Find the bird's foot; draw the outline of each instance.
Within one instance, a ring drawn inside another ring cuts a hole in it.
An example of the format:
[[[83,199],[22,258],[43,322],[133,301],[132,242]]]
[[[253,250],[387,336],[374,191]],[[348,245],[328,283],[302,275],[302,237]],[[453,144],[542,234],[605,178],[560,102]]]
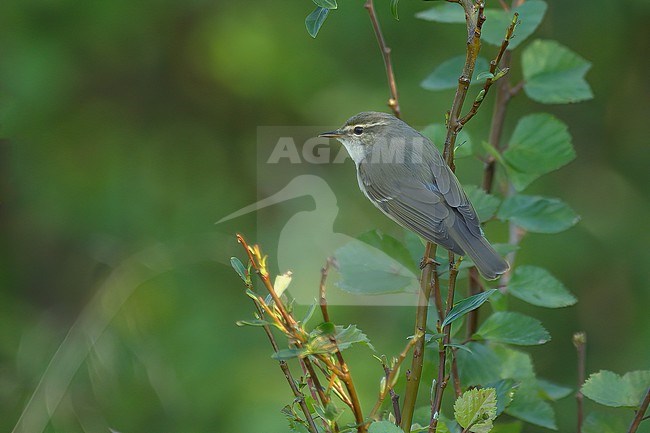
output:
[[[423,257],[421,261],[420,262],[419,267],[420,269],[424,269],[427,265],[432,264],[433,264],[439,267],[440,263],[432,258],[428,257]]]

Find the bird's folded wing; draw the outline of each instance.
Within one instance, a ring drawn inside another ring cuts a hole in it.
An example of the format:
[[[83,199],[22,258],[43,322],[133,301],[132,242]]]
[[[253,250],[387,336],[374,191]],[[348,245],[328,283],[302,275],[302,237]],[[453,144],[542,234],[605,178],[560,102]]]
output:
[[[369,174],[364,170],[363,165],[359,165],[359,176],[365,187],[367,196],[389,216],[402,225],[412,230],[428,240],[433,241],[450,249],[462,252],[456,243],[449,236],[449,227],[453,226],[454,222],[457,217],[451,208],[447,205],[443,195],[432,185],[428,186],[418,180],[407,177],[403,177],[393,182],[388,182],[384,179],[370,179]]]
[[[439,154],[431,155],[430,167],[432,175],[438,189],[443,196],[448,205],[457,210],[465,221],[468,228],[473,235],[480,237],[483,235],[477,213],[463,190],[457,178]]]

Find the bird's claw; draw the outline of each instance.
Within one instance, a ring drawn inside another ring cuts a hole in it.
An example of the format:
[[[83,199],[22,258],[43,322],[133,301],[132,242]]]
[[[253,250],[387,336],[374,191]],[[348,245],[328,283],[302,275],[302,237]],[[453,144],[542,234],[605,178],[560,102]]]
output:
[[[432,258],[428,257],[423,257],[421,261],[420,262],[419,267],[420,269],[424,269],[427,265],[432,264],[433,264],[439,267],[440,263]]]

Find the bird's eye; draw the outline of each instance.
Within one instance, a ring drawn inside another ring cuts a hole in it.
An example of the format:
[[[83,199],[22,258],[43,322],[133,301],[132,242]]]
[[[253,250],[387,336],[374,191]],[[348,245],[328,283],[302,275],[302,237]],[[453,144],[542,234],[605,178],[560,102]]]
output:
[[[355,135],[359,135],[363,134],[364,130],[364,128],[360,126],[356,126],[353,130],[353,131]]]

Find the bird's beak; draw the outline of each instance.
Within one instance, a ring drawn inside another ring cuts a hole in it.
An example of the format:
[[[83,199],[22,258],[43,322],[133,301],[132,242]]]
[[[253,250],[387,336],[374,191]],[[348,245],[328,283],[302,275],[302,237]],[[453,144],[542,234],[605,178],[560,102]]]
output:
[[[344,132],[340,130],[333,130],[335,131],[326,132],[319,134],[319,137],[332,138],[338,138],[343,136],[344,134]]]

